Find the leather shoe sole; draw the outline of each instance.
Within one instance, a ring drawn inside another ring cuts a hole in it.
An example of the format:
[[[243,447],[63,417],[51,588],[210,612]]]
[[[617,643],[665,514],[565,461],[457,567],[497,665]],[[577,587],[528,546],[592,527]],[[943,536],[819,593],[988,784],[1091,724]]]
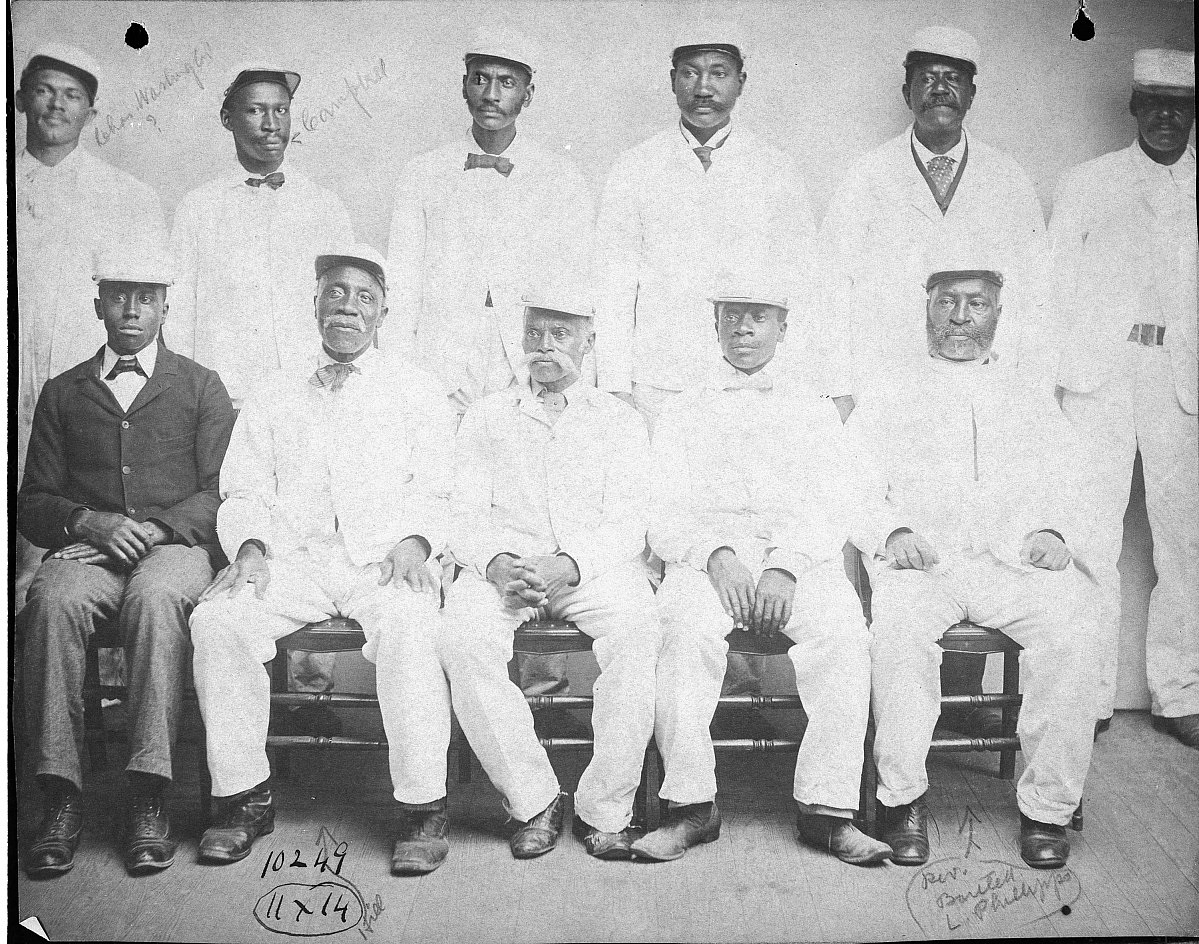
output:
[[[240,861],[250,854],[254,840],[260,836],[271,834],[274,829],[274,819],[273,815],[259,828],[239,827],[232,829],[213,827],[205,831],[200,843],[199,858],[201,862],[220,863],[231,863]]]
[[[1070,847],[1064,826],[1048,824],[1033,820],[1021,814],[1020,852],[1022,858],[1029,867],[1036,869],[1058,869],[1064,867],[1069,855]]]
[[[431,873],[443,864],[448,856],[449,844],[446,840],[429,839],[421,841],[402,840],[395,843],[391,860],[391,873],[395,875],[417,875]]]
[[[687,849],[700,844],[711,843],[719,838],[722,824],[719,808],[713,803],[707,822],[702,824],[686,819],[675,820],[642,837],[631,844],[631,849],[636,858],[652,861],[673,861],[682,857]]]
[[[575,818],[573,832],[582,842],[588,854],[595,858],[607,861],[624,861],[633,859],[632,845],[634,840],[628,828],[619,832],[605,832],[591,827],[580,818]]]
[[[36,861],[32,855],[26,866],[26,875],[31,878],[51,878],[67,873],[74,867],[74,850],[67,850],[65,858],[51,858],[46,854],[42,853],[43,861]]]
[[[796,823],[801,840],[813,847],[829,852],[848,864],[867,866],[882,864],[892,858],[894,852],[890,846],[861,832],[851,820],[838,818],[838,823],[830,824],[825,821],[832,818],[801,815]]]
[[[521,825],[509,840],[511,853],[515,859],[529,859],[541,856],[551,851],[556,847],[562,828],[563,822],[565,795],[560,793],[550,805],[531,820]]]
[[[169,868],[174,863],[177,844],[172,840],[168,840],[150,847],[127,850],[124,859],[124,863],[127,873],[134,876],[149,874]]]

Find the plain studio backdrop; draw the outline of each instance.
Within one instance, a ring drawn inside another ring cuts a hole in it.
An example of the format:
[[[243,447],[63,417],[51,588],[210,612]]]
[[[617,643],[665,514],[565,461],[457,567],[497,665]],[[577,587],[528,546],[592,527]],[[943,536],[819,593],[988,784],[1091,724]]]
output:
[[[678,118],[668,78],[672,40],[681,25],[701,17],[738,20],[745,36],[748,78],[735,118],[794,155],[804,176],[818,221],[848,162],[903,130],[910,117],[901,95],[906,36],[935,21],[969,30],[981,41],[984,57],[967,126],[982,139],[1014,155],[1034,181],[1046,214],[1062,171],[1132,141],[1136,127],[1127,109],[1133,51],[1143,47],[1193,48],[1194,7],[1188,0],[1093,0],[1086,5],[1097,35],[1085,44],[1070,38],[1077,0],[957,0],[856,0],[714,4],[674,2],[203,2],[61,2],[18,0],[11,5],[15,79],[33,49],[50,39],[75,44],[91,52],[103,66],[95,123],[83,133],[83,146],[159,190],[169,220],[184,193],[235,166],[231,136],[219,124],[221,94],[238,62],[262,58],[296,70],[304,77],[294,100],[289,160],[345,200],[359,238],[385,252],[395,180],[404,163],[417,153],[464,134],[470,123],[461,94],[462,54],[478,27],[503,21],[541,46],[533,105],[520,117],[520,130],[575,159],[597,199],[616,155]],[[1120,707],[1145,707],[1143,641],[1147,595],[1153,579],[1143,510],[1131,516],[1122,563],[1126,601]],[[150,42],[138,51],[124,42],[131,22],[144,26]],[[24,118],[17,114],[15,147],[24,143]]]

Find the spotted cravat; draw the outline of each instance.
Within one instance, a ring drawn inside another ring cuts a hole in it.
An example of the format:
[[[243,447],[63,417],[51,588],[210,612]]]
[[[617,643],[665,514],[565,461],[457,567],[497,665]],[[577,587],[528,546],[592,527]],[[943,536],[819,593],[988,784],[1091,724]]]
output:
[[[285,177],[283,173],[279,172],[273,172],[261,178],[251,177],[246,180],[247,185],[254,188],[260,188],[264,184],[272,190],[278,190],[285,182]]]
[[[361,373],[360,369],[356,364],[347,362],[334,362],[321,367],[310,377],[309,382],[312,386],[319,388],[328,388],[332,392],[336,393],[343,387],[350,373]]]
[[[952,183],[955,175],[954,166],[954,159],[944,155],[937,155],[928,161],[927,168],[929,175],[936,189],[938,199],[943,199]]]
[[[513,162],[507,158],[497,155],[468,153],[463,170],[469,170],[483,168],[490,168],[495,170],[503,176],[508,177],[514,168]]]

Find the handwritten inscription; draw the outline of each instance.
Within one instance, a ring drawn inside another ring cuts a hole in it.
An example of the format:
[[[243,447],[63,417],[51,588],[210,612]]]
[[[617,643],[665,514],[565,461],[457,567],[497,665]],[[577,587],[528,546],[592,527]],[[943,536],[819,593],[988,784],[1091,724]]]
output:
[[[380,57],[367,71],[356,70],[353,78],[343,75],[344,92],[318,108],[303,107],[300,114],[302,129],[312,133],[319,131],[325,125],[339,118],[347,108],[354,107],[368,118],[374,118],[367,105],[371,96],[371,92],[387,79],[387,67],[384,58]],[[299,141],[299,132],[292,139]]]
[[[1078,877],[1069,869],[1038,871],[995,860],[967,859],[963,857],[938,860],[921,868],[909,883],[906,896],[910,914],[929,937],[985,934],[996,936],[1010,934],[1030,923],[1072,906],[1081,893]]]
[[[97,120],[93,128],[97,145],[104,146],[128,127],[137,126],[144,122],[161,131],[153,107],[177,86],[189,79],[200,90],[206,89],[202,75],[205,68],[211,65],[214,58],[211,45],[205,40],[193,48],[189,56],[163,66],[155,80],[134,90],[132,94],[132,108],[114,113],[110,111]]]
[[[338,933],[358,926],[366,911],[360,893],[349,884],[331,880],[312,885],[289,883],[277,886],[259,898],[254,908],[254,916],[260,925],[268,930],[291,936],[323,936]]]

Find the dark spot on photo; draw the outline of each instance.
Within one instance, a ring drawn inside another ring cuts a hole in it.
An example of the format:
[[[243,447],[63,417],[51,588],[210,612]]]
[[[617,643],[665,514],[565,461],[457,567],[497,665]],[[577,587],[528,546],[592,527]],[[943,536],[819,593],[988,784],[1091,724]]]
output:
[[[125,41],[128,46],[136,50],[140,50],[148,44],[149,40],[148,34],[145,28],[139,23],[131,22],[125,34]]]

